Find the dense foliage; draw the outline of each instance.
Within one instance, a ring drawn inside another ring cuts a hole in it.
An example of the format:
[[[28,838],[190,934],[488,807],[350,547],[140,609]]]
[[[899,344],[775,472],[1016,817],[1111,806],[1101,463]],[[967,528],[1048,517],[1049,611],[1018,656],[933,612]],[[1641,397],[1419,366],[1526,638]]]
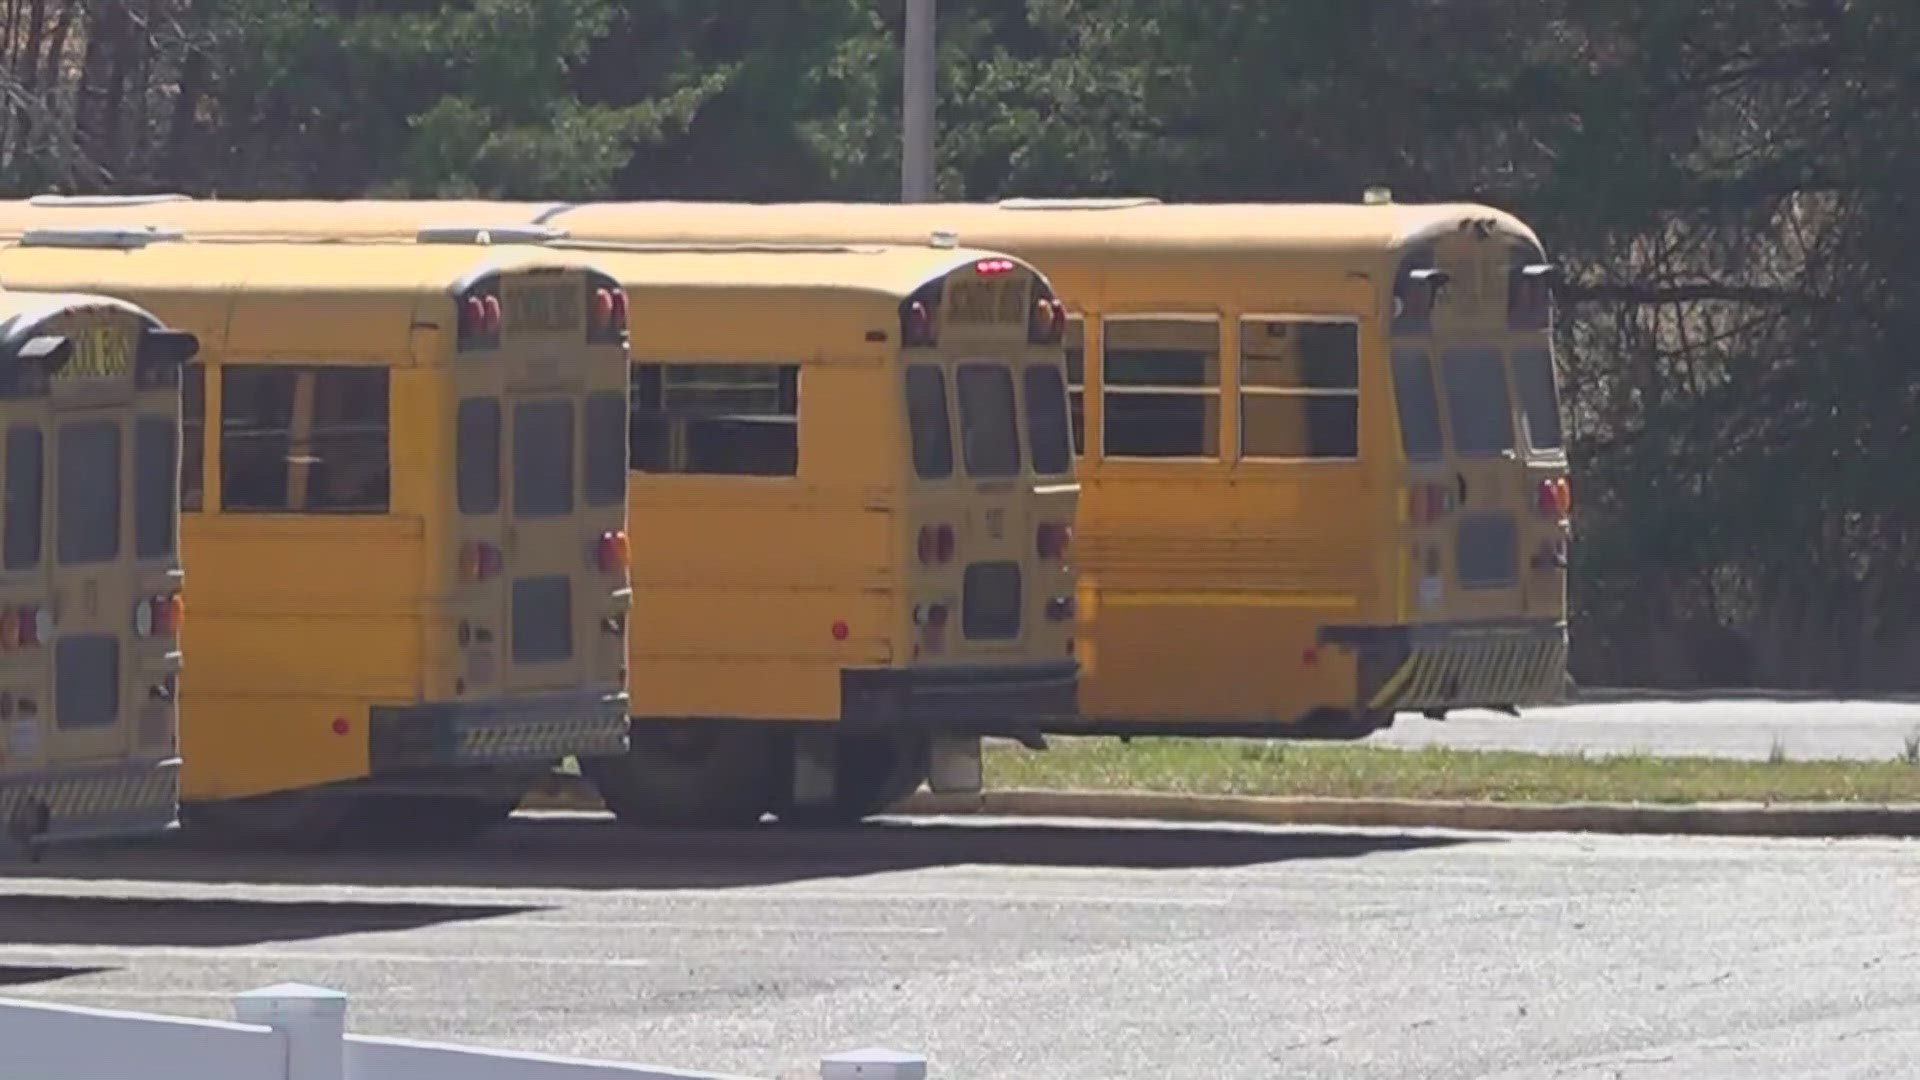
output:
[[[1920,4],[1896,0],[942,0],[941,188],[951,196],[1141,192],[1173,198],[1354,199],[1366,183],[1389,183],[1403,200],[1468,195],[1532,219],[1576,276],[1563,311],[1563,367],[1580,471],[1575,668],[1585,681],[1643,684],[1920,686],[1920,566],[1916,566],[1912,343],[1920,339],[1920,217],[1912,212],[1920,169]],[[227,195],[491,193],[505,196],[892,197],[897,190],[899,0],[31,0],[0,0],[0,175],[10,191],[179,190]]]

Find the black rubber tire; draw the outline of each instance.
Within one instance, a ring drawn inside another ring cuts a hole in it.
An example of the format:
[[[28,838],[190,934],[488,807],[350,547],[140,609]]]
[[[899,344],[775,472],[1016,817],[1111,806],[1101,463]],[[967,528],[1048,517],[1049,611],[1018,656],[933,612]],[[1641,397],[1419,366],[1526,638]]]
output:
[[[180,812],[181,828],[190,837],[241,846],[262,846],[303,851],[325,850],[340,845],[354,825],[355,797],[336,791],[292,791],[232,800],[183,803]]]
[[[913,793],[927,779],[929,742],[919,735],[879,736],[841,736],[836,743],[835,798],[824,804],[797,806],[792,803],[790,786],[780,795],[775,812],[781,825],[800,828],[848,827],[879,814]],[[790,760],[791,742],[786,750]]]
[[[775,752],[779,742],[771,733],[756,729],[715,724],[638,722],[630,735],[630,750],[624,755],[580,760],[581,773],[596,787],[606,805],[623,824],[639,828],[738,829],[754,827],[770,807],[769,795],[781,777]]]
[[[1357,741],[1367,737],[1376,731],[1391,727],[1395,717],[1393,711],[1383,710],[1371,711],[1324,708],[1314,710],[1301,721],[1296,734],[1296,738],[1341,741]]]

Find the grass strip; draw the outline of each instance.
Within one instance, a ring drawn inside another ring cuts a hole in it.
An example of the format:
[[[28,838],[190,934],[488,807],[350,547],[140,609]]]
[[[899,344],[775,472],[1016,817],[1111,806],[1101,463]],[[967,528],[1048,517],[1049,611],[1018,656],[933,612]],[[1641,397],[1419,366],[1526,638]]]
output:
[[[1600,802],[1671,804],[1730,802],[1920,803],[1920,761],[1891,755],[1887,761],[1746,761],[1693,757],[1615,756],[1336,745],[1256,740],[1136,739],[1129,744],[1108,738],[1055,738],[1045,753],[994,742],[986,752],[985,777],[990,789],[1129,790],[1183,794],[1355,798],[1388,798],[1543,803]]]

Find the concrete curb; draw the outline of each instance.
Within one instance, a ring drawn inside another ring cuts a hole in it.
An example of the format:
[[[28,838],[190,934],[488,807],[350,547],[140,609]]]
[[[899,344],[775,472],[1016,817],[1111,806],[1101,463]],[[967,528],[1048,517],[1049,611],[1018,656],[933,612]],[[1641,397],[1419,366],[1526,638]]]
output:
[[[1920,837],[1920,805],[1810,804],[1521,804],[1416,800],[1192,796],[1166,793],[1003,790],[956,796],[919,792],[891,811],[903,815],[971,815],[1148,820],[1250,824],[1444,829],[1503,832],[1580,832],[1622,834],[1784,837]],[[591,786],[575,777],[555,777],[522,800],[521,809],[591,811],[605,808]]]

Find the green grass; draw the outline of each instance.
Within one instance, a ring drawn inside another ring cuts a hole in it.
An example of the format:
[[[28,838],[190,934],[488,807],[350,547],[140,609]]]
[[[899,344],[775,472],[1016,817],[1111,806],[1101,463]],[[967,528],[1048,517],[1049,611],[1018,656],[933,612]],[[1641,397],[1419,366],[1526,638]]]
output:
[[[1126,790],[1194,794],[1436,799],[1511,802],[1841,802],[1864,803],[1920,802],[1920,765],[1907,761],[1902,747],[1890,747],[1887,761],[1794,761],[1777,754],[1762,762],[1640,756],[1613,757],[1285,743],[1268,741],[1138,739],[1127,745],[1116,739],[1059,739],[1044,753],[995,743],[986,754],[988,788]]]

